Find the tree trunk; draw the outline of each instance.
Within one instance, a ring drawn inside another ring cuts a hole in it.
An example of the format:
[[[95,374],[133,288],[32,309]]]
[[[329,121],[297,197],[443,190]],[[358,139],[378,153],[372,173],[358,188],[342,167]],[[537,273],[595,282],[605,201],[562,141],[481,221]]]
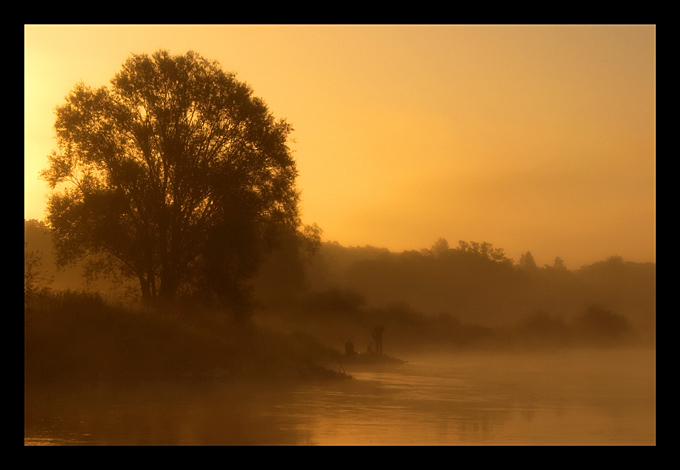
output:
[[[159,298],[164,301],[168,301],[173,300],[179,287],[179,276],[176,269],[167,267],[169,263],[166,263],[160,279]]]
[[[142,274],[138,276],[139,279],[142,298],[142,302],[145,304],[149,304],[152,300],[152,296],[150,287],[150,283],[148,281]]]

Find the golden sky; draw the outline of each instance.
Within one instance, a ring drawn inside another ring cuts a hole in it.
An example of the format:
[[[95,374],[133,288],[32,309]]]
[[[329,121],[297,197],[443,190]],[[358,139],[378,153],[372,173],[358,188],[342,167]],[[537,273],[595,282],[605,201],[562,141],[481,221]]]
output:
[[[304,224],[317,223],[324,232],[323,239],[348,246],[371,245],[397,251],[430,247],[438,238],[446,238],[452,247],[460,240],[491,243],[516,260],[530,250],[539,266],[561,257],[570,270],[617,254],[632,262],[656,261],[656,28],[652,25],[553,26],[429,25],[217,25],[177,26],[95,25],[89,26],[25,25],[25,218],[44,218],[47,185],[38,179],[38,172],[47,166],[47,156],[54,147],[54,110],[79,80],[92,87],[107,85],[132,53],[151,53],[161,48],[180,55],[192,49],[248,83],[277,118],[284,118],[294,126],[294,156],[298,165]]]

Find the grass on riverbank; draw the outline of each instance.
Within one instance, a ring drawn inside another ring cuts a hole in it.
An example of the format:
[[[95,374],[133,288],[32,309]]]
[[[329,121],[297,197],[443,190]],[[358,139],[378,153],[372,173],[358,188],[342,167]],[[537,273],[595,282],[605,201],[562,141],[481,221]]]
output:
[[[161,314],[150,310],[126,308],[109,304],[96,294],[65,291],[35,296],[26,301],[25,310],[24,358],[26,383],[90,380],[201,379],[218,376],[228,378],[297,378],[335,375],[319,365],[333,355],[334,351],[324,348],[310,337],[298,333],[282,334],[248,324],[235,324],[227,315],[214,313]]]

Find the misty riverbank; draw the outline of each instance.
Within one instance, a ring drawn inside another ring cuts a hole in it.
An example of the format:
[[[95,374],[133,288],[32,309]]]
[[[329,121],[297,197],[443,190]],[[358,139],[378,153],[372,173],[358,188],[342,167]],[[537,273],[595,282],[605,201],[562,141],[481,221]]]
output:
[[[26,384],[38,384],[58,382],[96,382],[101,380],[127,382],[145,380],[188,380],[221,379],[334,377],[339,374],[320,365],[320,361],[328,361],[336,352],[319,344],[311,337],[299,333],[283,334],[249,324],[236,324],[224,315],[194,315],[188,318],[112,306],[96,295],[70,292],[63,292],[32,299],[25,309],[24,359]]]
[[[189,316],[168,315],[113,306],[96,295],[66,291],[32,298],[25,307],[25,376],[27,384],[58,382],[134,381],[138,380],[270,379],[342,378],[342,338],[353,338],[360,353],[370,339],[370,327],[383,318],[367,313],[363,316],[347,317],[313,314],[293,316],[288,313],[260,314],[254,322],[239,325],[224,315],[194,312]],[[492,328],[464,324],[448,316],[426,317],[403,311],[389,311],[392,319],[385,334],[385,354],[400,359],[423,352],[446,352],[487,351],[492,352],[555,351],[586,347],[603,348],[648,346],[652,343],[642,341],[615,316],[595,309],[585,321],[573,324],[560,323],[548,316],[539,314],[514,327]]]
[[[483,343],[467,343],[437,354],[405,348],[399,351],[396,324],[386,330],[386,354],[403,359],[405,363],[360,364],[343,361],[338,347],[327,346],[310,332],[282,332],[263,324],[235,325],[224,317],[182,318],[114,307],[97,296],[66,292],[28,301],[25,311],[25,445],[416,445],[570,444],[655,445],[656,352],[654,347],[615,345],[522,349],[493,346],[493,334]]]

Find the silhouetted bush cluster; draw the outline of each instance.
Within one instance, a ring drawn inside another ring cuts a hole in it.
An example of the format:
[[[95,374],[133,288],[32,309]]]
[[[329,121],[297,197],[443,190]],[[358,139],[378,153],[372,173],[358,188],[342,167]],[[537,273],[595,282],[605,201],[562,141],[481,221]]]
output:
[[[378,324],[385,325],[384,340],[386,354],[397,355],[408,352],[475,349],[494,350],[553,350],[562,348],[585,347],[628,346],[645,344],[645,339],[631,324],[626,317],[600,306],[590,306],[569,317],[538,310],[519,317],[502,326],[491,327],[463,321],[458,317],[448,313],[424,314],[403,301],[381,306],[366,305],[360,294],[347,289],[332,288],[326,291],[312,292],[302,299],[300,304],[289,309],[262,312],[260,317],[271,323],[273,317],[279,319],[276,323],[277,327],[286,331],[302,331],[317,338],[331,348],[342,349],[344,342],[351,340],[358,351],[363,352],[372,340],[371,331]]]
[[[575,319],[575,325],[576,333],[583,342],[592,342],[609,344],[633,338],[634,333],[627,319],[622,315],[616,314],[609,310],[600,306],[593,306]]]

